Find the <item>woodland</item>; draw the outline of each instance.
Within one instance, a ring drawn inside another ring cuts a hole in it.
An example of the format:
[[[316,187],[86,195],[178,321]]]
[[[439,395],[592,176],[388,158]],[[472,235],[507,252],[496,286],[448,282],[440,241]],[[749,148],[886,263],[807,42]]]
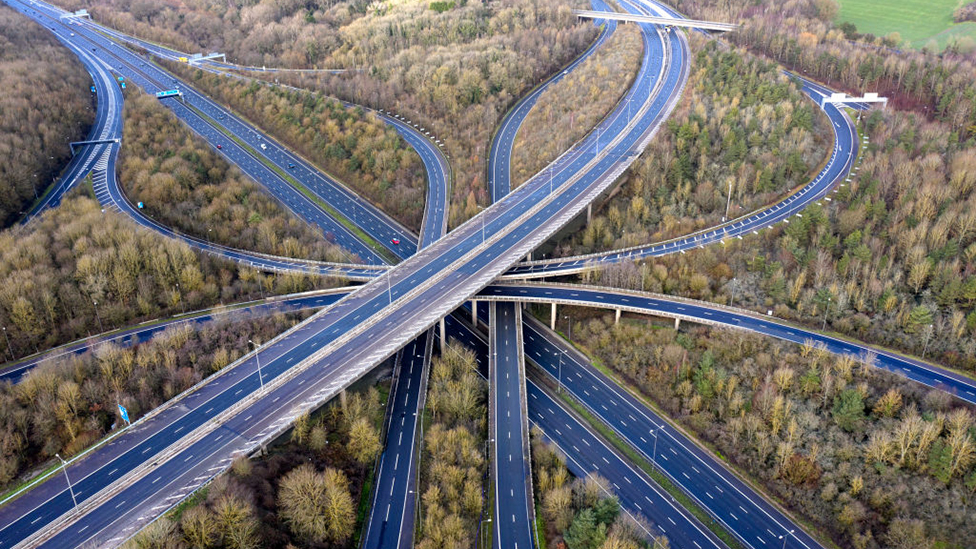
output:
[[[590,313],[578,317],[573,333],[577,342],[601,363],[703,441],[724,460],[760,483],[761,488],[781,501],[845,548],[898,548],[965,547],[964,540],[976,539],[973,499],[976,494],[976,415],[943,390],[931,389],[872,366],[870,358],[837,357],[812,344],[796,345],[741,332],[701,327],[674,329],[634,320],[614,324],[613,316]]]
[[[218,477],[195,497],[169,515],[155,522],[124,546],[129,549],[256,549],[264,547],[334,549],[356,548],[370,497],[374,461],[380,452],[379,427],[382,423],[389,384],[384,382],[363,391],[351,391],[343,401],[331,403],[313,416],[299,416],[289,439],[271,447],[263,455],[250,459],[242,457],[235,460],[228,473]]]
[[[4,487],[26,472],[54,458],[58,453],[65,458],[77,454],[101,440],[106,434],[124,425],[115,405],[124,405],[133,421],[244,355],[249,349],[248,340],[266,341],[297,323],[304,315],[278,315],[260,318],[229,317],[201,328],[185,325],[170,328],[156,335],[148,342],[127,348],[108,343],[98,345],[93,351],[45,361],[32,370],[16,386],[5,382],[0,388],[0,484]]]
[[[539,172],[593,129],[597,123],[609,114],[630,86],[640,64],[643,47],[640,29],[631,25],[620,25],[600,48],[563,78],[543,92],[523,122],[517,134],[512,149],[510,186],[514,189]]]
[[[329,243],[320,230],[309,225],[270,196],[266,190],[232,166],[205,141],[196,135],[154,97],[133,89],[128,95],[123,111],[125,136],[120,154],[118,178],[130,203],[144,203],[141,212],[166,226],[199,238],[237,248],[280,256],[331,261],[349,261],[348,254],[336,245]]]
[[[0,98],[0,155],[4,160],[0,165],[0,227],[7,227],[25,213],[39,196],[59,178],[61,171],[71,157],[70,142],[83,140],[94,121],[93,98],[89,91],[91,81],[83,65],[54,36],[39,25],[6,5],[0,5],[0,78],[4,92]]]

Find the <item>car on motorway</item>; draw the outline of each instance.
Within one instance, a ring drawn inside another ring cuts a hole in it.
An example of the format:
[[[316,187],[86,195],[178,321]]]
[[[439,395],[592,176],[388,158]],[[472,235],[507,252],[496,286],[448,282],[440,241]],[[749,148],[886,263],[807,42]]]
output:
[[[295,165],[293,163],[289,162],[288,164],[288,168],[290,169],[294,169],[295,167]]]
[[[216,146],[218,150],[222,150],[222,146],[221,144],[217,144]]]
[[[260,146],[262,150],[267,150],[267,148],[266,144],[262,143],[261,142]]]
[[[391,240],[392,244],[397,245],[401,244],[400,243],[400,240],[396,238],[392,238]]]

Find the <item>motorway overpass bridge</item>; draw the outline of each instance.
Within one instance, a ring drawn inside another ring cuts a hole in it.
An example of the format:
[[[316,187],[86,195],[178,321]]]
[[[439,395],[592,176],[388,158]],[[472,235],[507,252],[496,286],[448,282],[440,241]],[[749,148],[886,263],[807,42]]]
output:
[[[654,24],[675,27],[681,27],[712,31],[727,32],[737,29],[738,25],[728,23],[683,19],[666,16],[660,16],[626,13],[586,10],[573,10],[574,15],[583,18],[601,20],[612,20]]]

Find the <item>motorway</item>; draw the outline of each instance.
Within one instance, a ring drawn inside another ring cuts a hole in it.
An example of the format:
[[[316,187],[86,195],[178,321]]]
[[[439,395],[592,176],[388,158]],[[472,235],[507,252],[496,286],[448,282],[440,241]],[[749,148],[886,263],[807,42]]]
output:
[[[417,443],[422,437],[417,420],[422,416],[434,336],[432,329],[408,344],[398,355],[398,368],[394,378],[388,406],[385,446],[380,458],[372,502],[361,547],[366,548],[407,549],[413,547],[416,494],[416,479],[418,467],[419,447]]]
[[[532,495],[532,472],[529,455],[530,450],[524,361],[521,330],[522,320],[521,308],[517,304],[509,302],[497,303],[492,302],[490,307],[489,350],[489,431],[494,492],[494,515],[492,545],[493,549],[528,549],[534,546],[534,499]]]
[[[382,263],[386,253],[402,258],[412,254],[416,248],[417,237],[373,206],[267,137],[229,112],[155,66],[88,28],[103,29],[87,22],[84,27],[72,24],[71,29],[79,32],[73,40],[84,43],[84,47],[97,44],[96,53],[109,58],[113,64],[121,63],[119,71],[152,93],[179,86],[184,98],[196,111],[180,109],[178,101],[171,99],[164,100],[188,125],[215,145],[222,144],[222,152],[246,173],[269,188],[276,197],[298,214],[320,226],[332,240],[355,253],[360,259],[374,263]],[[424,232],[430,236],[446,227],[446,208],[449,167],[438,147],[413,127],[392,115],[378,113],[379,118],[391,125],[418,151],[428,173],[428,210],[425,214]],[[378,244],[386,248],[383,256],[378,255],[335,219],[341,211],[349,221],[356,224]],[[296,190],[282,177],[283,172],[295,179],[330,206],[327,212]],[[251,144],[243,151],[224,132],[230,132],[243,142]],[[37,3],[51,15],[57,15],[57,10]],[[271,171],[264,162],[271,162],[277,168]],[[273,265],[278,271],[292,266]],[[299,265],[297,270],[309,270],[307,266]],[[225,251],[217,248],[210,253],[220,253]]]
[[[117,543],[125,533],[122,521],[135,528],[168,507],[155,501],[177,500],[212,476],[200,472],[223,470],[237,452],[245,451],[286,428],[295,414],[320,404],[397,350],[497,276],[579,212],[626,168],[632,150],[641,150],[674,105],[687,76],[686,47],[681,37],[664,41],[664,33],[654,33],[631,93],[641,102],[636,121],[630,122],[618,112],[602,125],[603,144],[585,143],[556,175],[559,188],[549,197],[548,180],[539,176],[481,214],[492,231],[492,238],[482,241],[481,219],[475,218],[397,266],[386,275],[356,291],[260,351],[266,386],[260,394],[253,356],[219,376],[213,376],[190,397],[174,401],[142,424],[147,427],[119,436],[121,443],[104,447],[69,468],[79,467],[80,484],[89,483],[82,502],[93,509],[52,537],[45,534],[52,546],[78,545],[93,539]],[[31,538],[70,509],[70,494],[50,480],[3,508],[2,532],[4,544]],[[111,485],[112,492],[92,499],[90,492]],[[235,437],[215,437],[215,433],[234,428]],[[47,484],[55,492],[38,501]],[[123,501],[126,513],[115,509]],[[665,64],[656,61],[666,52]],[[152,434],[140,441],[139,433]],[[117,477],[131,475],[124,483]],[[205,405],[189,405],[204,399]]]
[[[124,347],[145,342],[168,328],[184,325],[198,326],[217,320],[255,315],[259,316],[267,314],[289,312],[321,308],[337,301],[351,291],[351,288],[339,288],[332,290],[317,291],[278,297],[210,309],[197,314],[192,312],[185,315],[178,315],[168,319],[141,324],[77,341],[4,365],[0,369],[0,382],[18,383],[33,368],[46,363],[96,350],[102,345],[108,343]]]
[[[549,228],[540,230],[536,230],[537,234],[532,234],[532,229],[525,229],[526,226],[531,227],[528,222],[539,218],[540,214],[545,214],[549,214],[549,218],[553,217],[552,209],[541,211],[548,201],[558,204],[563,204],[563,209],[559,218],[564,224],[565,215],[574,210],[578,213],[580,200],[579,197],[593,197],[592,192],[602,184],[605,183],[594,180],[589,181],[589,187],[581,183],[585,179],[585,175],[582,177],[565,177],[564,174],[570,174],[577,173],[582,168],[587,168],[590,170],[599,170],[601,163],[601,155],[597,153],[594,162],[585,162],[586,158],[578,152],[577,153],[568,155],[565,160],[564,165],[560,170],[561,181],[559,181],[560,190],[553,194],[556,196],[548,196],[547,189],[544,183],[540,183],[538,176],[534,185],[531,183],[525,187],[533,187],[533,189],[520,194],[520,198],[512,201],[515,204],[505,204],[506,201],[501,202],[503,206],[507,206],[507,208],[496,208],[495,217],[492,221],[493,224],[499,224],[498,221],[506,221],[505,215],[510,215],[514,212],[523,214],[517,217],[522,217],[528,219],[519,219],[518,227],[514,230],[506,223],[502,230],[496,232],[489,241],[477,245],[479,226],[471,223],[466,224],[467,230],[467,234],[459,237],[461,239],[453,243],[456,245],[469,246],[468,249],[461,250],[462,254],[466,253],[466,255],[454,255],[455,264],[452,268],[458,271],[463,271],[457,268],[458,264],[462,267],[466,265],[468,269],[474,269],[474,271],[469,271],[463,274],[478,274],[478,270],[493,270],[499,273],[502,271],[497,266],[492,264],[493,260],[499,264],[512,261],[511,252],[503,259],[495,259],[490,254],[485,263],[478,263],[479,255],[484,254],[496,246],[500,248],[499,252],[504,251],[504,246],[497,246],[503,242],[511,248],[521,249],[518,245],[524,246],[523,242],[529,240],[530,234],[534,239],[539,237],[539,234],[544,234]],[[205,462],[197,460],[192,461],[195,465],[189,468],[184,467],[183,471],[173,467],[175,463],[176,458],[185,456],[186,452],[193,450],[204,452],[212,450],[219,452],[223,449],[219,443],[223,435],[213,441],[209,440],[211,437],[198,437],[194,440],[189,441],[190,446],[190,450],[185,450],[177,456],[167,455],[167,460],[157,469],[155,469],[159,461],[156,462],[148,468],[154,469],[153,474],[149,476],[142,475],[141,479],[136,481],[127,489],[123,490],[123,494],[127,493],[135,496],[134,500],[138,501],[141,497],[144,501],[154,494],[158,494],[160,489],[152,487],[165,478],[169,481],[189,478],[189,473],[211,473],[213,469],[203,469]],[[275,423],[268,421],[263,421],[260,425],[256,426],[249,424],[247,420],[254,416],[249,416],[242,421],[236,421],[246,412],[249,407],[245,405],[244,410],[230,418],[230,421],[220,421],[221,425],[215,428],[222,430],[232,426],[236,426],[242,430],[233,432],[239,437],[246,438],[244,435],[257,433],[243,445],[246,446],[261,438],[278,427],[273,427]],[[376,316],[376,309],[370,310],[370,307],[374,307],[380,301],[379,297],[382,297],[382,281],[369,285],[366,289],[356,293],[349,301],[354,301],[358,294],[366,294],[366,296],[361,298],[362,301],[358,306],[353,308],[348,314],[357,311],[362,311]],[[336,387],[344,384],[348,384],[349,380],[357,376],[355,374],[349,375],[350,371],[343,372],[346,376],[337,375],[340,369],[332,367],[333,372],[327,372],[333,375],[334,379],[332,383],[323,387],[320,381],[318,388],[323,391],[312,394],[312,399],[302,403],[304,405],[309,402],[313,404],[323,399],[329,391],[334,392]],[[394,288],[402,283],[399,279],[396,286],[392,281],[394,274],[389,274],[386,278],[387,289],[389,300],[393,303],[389,303],[389,309],[396,309],[396,307],[401,301],[418,300],[421,296],[416,296],[404,295],[399,292],[394,292]],[[375,322],[358,333],[347,337],[347,341],[340,342],[342,347],[338,344],[333,345],[332,352],[338,352],[343,347],[347,349],[354,348],[352,347],[356,340],[362,341],[363,335],[369,332],[370,329],[379,325]],[[412,318],[417,319],[417,314],[406,312],[404,307],[401,303],[400,309],[385,313],[390,319],[386,326],[392,325],[396,321],[396,317],[391,315],[400,315],[399,318]],[[618,148],[613,148],[615,143],[611,142],[610,147],[612,152],[609,155],[604,149],[602,159],[620,160],[628,157],[628,153],[622,151]],[[335,322],[330,326],[333,330],[330,336],[340,336],[348,332],[352,327],[351,325],[341,326],[336,326],[342,322]],[[264,381],[275,378],[281,373],[281,369],[285,369],[290,361],[286,361],[285,365],[277,364],[272,370],[271,374],[264,374]],[[542,196],[542,204],[538,207],[531,207],[526,205],[526,200],[533,195],[535,192],[537,198]],[[463,295],[467,290],[461,290],[466,287],[465,282],[454,279],[453,283],[456,294]],[[433,284],[428,283],[424,289],[420,293],[426,292],[428,294],[432,292],[436,294],[438,290],[442,291],[447,284],[438,287]],[[90,525],[86,525],[72,534],[76,538],[80,536],[86,536],[85,532],[88,531]],[[114,522],[109,522],[105,524],[107,517],[102,517],[101,522],[95,525],[102,525],[103,529],[107,530],[111,529]],[[306,396],[312,392],[299,390],[292,392],[290,396],[297,398],[300,396]],[[72,538],[57,538],[51,539],[51,543],[72,543]],[[217,461],[215,466],[219,471],[225,466],[225,462],[230,460],[225,457]],[[164,501],[171,499],[169,498],[178,499],[184,491],[180,488],[173,491],[176,492]],[[265,401],[277,390],[285,389],[285,385],[281,383],[279,387],[269,390]],[[428,257],[426,261],[427,265],[436,265],[436,260],[441,259],[433,255],[433,257]],[[345,356],[351,357],[346,362],[352,362],[352,358],[357,358],[356,353],[352,350],[347,350]],[[643,122],[647,124],[644,128],[645,134],[651,121],[645,120],[646,111],[637,125]],[[295,374],[295,379],[309,380],[303,374],[309,370]],[[613,130],[615,122],[613,115],[606,125]],[[441,250],[441,254],[449,256],[457,250]],[[680,48],[674,48],[671,52],[672,56],[677,57],[680,53]],[[411,274],[411,269],[405,269],[402,267],[392,272],[395,273],[399,270],[406,270],[405,276]],[[347,301],[343,301],[335,308],[340,309],[344,305],[349,306]],[[195,454],[190,454],[185,458],[184,463],[194,458]],[[255,379],[251,379],[251,385],[256,385],[262,382]],[[629,130],[631,134],[637,128],[619,128],[624,131]],[[149,508],[149,513],[158,513],[159,509]],[[412,270],[414,275],[421,272],[420,268],[416,268]],[[376,360],[373,356],[367,357],[367,362],[372,362]],[[380,333],[379,336],[395,339],[395,337]],[[634,139],[634,143],[640,138],[644,137],[644,134],[640,134]],[[130,500],[123,499],[119,506],[128,503]],[[157,471],[159,475],[154,481],[150,482],[149,477],[156,477]],[[572,171],[568,171],[578,162],[582,162]],[[235,396],[243,391],[244,387],[239,387]],[[450,297],[451,300],[458,302],[456,295]],[[144,454],[153,449],[152,447],[148,447],[143,453]],[[307,343],[308,339],[300,342],[293,349],[303,343]],[[255,429],[255,427],[262,427],[271,431]],[[604,167],[604,178],[606,178],[606,170],[610,166]],[[426,325],[430,325],[433,321],[422,321],[417,323],[428,322]],[[288,351],[284,350],[280,358],[283,358]],[[253,374],[248,376],[245,380],[256,377]],[[309,369],[313,369],[318,364],[311,364]],[[88,481],[90,476],[86,476],[82,482]],[[153,417],[157,417],[166,412],[165,410]],[[520,235],[517,230],[527,231]],[[673,43],[668,45],[661,45],[667,47],[673,47]],[[119,496],[114,496],[113,503],[117,500]],[[448,257],[440,260],[445,261],[452,258]],[[410,282],[417,283],[416,277]],[[642,73],[647,64],[647,63],[642,66]],[[217,396],[225,396],[227,391]],[[285,423],[287,423],[287,415],[284,415]],[[658,106],[659,111],[666,107]],[[420,305],[424,304],[426,300],[421,300]],[[60,494],[60,497],[64,495],[63,488]],[[368,291],[370,287],[374,288],[372,292]],[[297,384],[302,385],[306,381],[302,381]],[[621,141],[626,141],[628,134]],[[672,77],[675,71],[670,71]],[[565,198],[565,201],[561,203],[560,200]],[[475,285],[484,283],[479,281]],[[229,441],[235,437],[228,437]],[[90,517],[85,517],[82,521],[86,520]],[[205,475],[201,475],[205,478],[210,478]],[[136,491],[133,494],[129,489]],[[620,119],[619,112],[616,117]],[[286,336],[283,340],[290,339]],[[618,146],[624,143],[616,143]],[[576,198],[575,204],[572,198]],[[652,47],[647,50],[653,51]],[[81,539],[92,539],[90,537]],[[381,309],[388,308],[381,306]],[[277,397],[272,403],[278,400]],[[631,483],[628,477],[627,482]],[[545,219],[545,215],[540,216]],[[515,217],[511,217],[508,219],[514,219]],[[452,238],[448,236],[448,241]],[[280,342],[278,346],[283,346]],[[314,385],[316,380],[312,380]],[[625,473],[623,478],[627,478]],[[178,429],[175,434],[180,432]],[[515,256],[516,259],[521,256]],[[375,288],[380,287],[378,291]],[[209,390],[209,384],[206,389]],[[38,522],[40,518],[34,521]],[[502,232],[507,230],[508,233]],[[353,318],[354,321],[359,319]],[[143,504],[144,509],[147,507]],[[510,239],[506,242],[506,238]],[[198,395],[202,393],[194,393]],[[225,420],[228,418],[220,418]],[[173,498],[174,494],[177,498]],[[110,541],[117,539],[113,538]],[[6,530],[4,534],[6,537]]]
[[[369,202],[290,151],[261,133],[257,129],[165,71],[150,63],[146,65],[159,73],[151,75],[161,82],[173,80],[174,86],[183,91],[186,99],[222,126],[239,137],[256,136],[269,148],[257,152],[272,161],[279,169],[286,170],[319,197],[402,260],[416,252],[418,237]],[[421,232],[427,234],[427,242],[432,242],[434,236],[445,233],[446,225],[446,214],[436,215],[437,211],[445,211],[447,203],[447,189],[450,169],[443,154],[422,129],[399,116],[343,102],[347,108],[360,108],[372,114],[395,129],[420,156],[428,176],[427,204],[433,213],[429,225],[425,225]],[[133,38],[88,20],[82,20],[85,26],[122,41],[134,43],[156,56],[174,61],[189,54]],[[235,65],[210,60],[201,68],[225,76],[218,68],[240,69]],[[401,240],[399,245],[392,244],[393,239]],[[248,79],[266,85],[265,81]]]
[[[613,480],[613,495],[617,497],[624,512],[650,522],[648,535],[666,535],[672,547],[694,549],[721,548],[726,546],[696,519],[662,490],[642,471],[634,467],[598,435],[593,432],[564,407],[545,387],[526,379],[528,421],[543,432],[548,440],[557,446],[566,457],[566,464],[572,474],[580,478],[595,474]],[[447,337],[456,340],[475,351],[478,361],[479,373],[487,379],[488,373],[489,350],[487,342],[466,323],[453,316],[446,317]]]
[[[565,390],[629,444],[746,546],[751,547],[780,546],[780,537],[793,530],[793,534],[784,546],[800,548],[820,547],[819,543],[727,469],[708,452],[702,449],[628,392],[620,388],[592,365],[587,358],[561,339],[555,340],[547,336],[548,329],[533,319],[524,324],[526,354]]]
[[[874,353],[876,365],[925,384],[947,390],[971,402],[976,399],[974,383],[961,376],[869,347],[810,332],[750,313],[705,303],[626,291],[563,285],[522,284],[512,285],[505,284],[487,287],[478,300],[506,299],[530,302],[553,302],[624,310],[752,331],[795,342],[818,341],[830,352],[862,356],[866,353]],[[630,397],[599,378],[599,374],[586,366],[583,358],[573,354],[564,346],[561,376],[552,340],[546,342],[537,324],[526,323],[526,344],[529,358],[556,376],[567,389],[572,390],[597,415],[616,428],[619,420],[627,424],[620,426],[621,435],[632,441],[647,457],[655,453],[640,438],[637,419],[651,432],[655,425],[664,425],[663,421]],[[665,451],[665,440],[683,456],[677,459],[668,449],[668,459],[659,461],[669,467],[684,467],[683,472],[696,479],[704,470],[713,476],[720,467],[703,467],[700,461],[708,463],[710,458],[672,430],[666,428],[667,439],[661,439],[660,451]],[[601,386],[621,394],[620,400],[592,400],[598,393],[594,386]],[[298,297],[278,302],[272,306],[297,307],[311,297]],[[732,507],[712,511],[720,516],[741,518]],[[684,486],[682,469],[671,469],[669,473],[679,486]],[[708,480],[720,487],[735,480]],[[761,503],[760,499],[751,493],[747,499],[754,503]],[[739,538],[751,539],[747,530]],[[700,499],[706,504],[712,501],[706,496]],[[553,436],[559,435],[550,428],[546,431]],[[751,515],[761,516],[762,512],[754,510]],[[447,327],[451,330],[452,322],[449,318]],[[602,405],[611,406],[604,411]],[[337,293],[332,299],[343,296]]]
[[[613,21],[606,22],[597,20],[594,24],[603,24],[600,34],[590,47],[563,69],[539,85],[516,103],[503,119],[493,137],[489,151],[488,184],[492,202],[496,202],[511,191],[511,157],[516,136],[529,113],[540,97],[551,85],[560,82],[564,76],[577,67],[604,44],[609,37],[615,32],[617,23]],[[594,9],[609,10],[608,6],[601,0],[590,0]]]
[[[794,343],[821,346],[830,353],[855,357],[867,365],[886,370],[929,387],[945,391],[970,404],[976,404],[976,380],[923,362],[869,345],[824,334],[789,324],[769,316],[763,316],[753,312],[704,302],[641,292],[565,284],[496,284],[485,289],[478,299],[495,299],[588,306],[646,314],[747,331]]]

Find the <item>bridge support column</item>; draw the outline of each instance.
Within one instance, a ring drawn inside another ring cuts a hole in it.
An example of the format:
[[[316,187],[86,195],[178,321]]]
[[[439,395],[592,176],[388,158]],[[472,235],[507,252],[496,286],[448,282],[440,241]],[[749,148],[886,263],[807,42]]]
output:
[[[677,330],[679,329],[680,323],[680,318],[675,318],[674,323],[674,329]]]
[[[472,324],[476,327],[478,326],[477,305],[477,300],[472,300],[471,302],[472,316]]]
[[[347,395],[345,390],[343,389],[339,394],[341,407],[343,411],[345,411],[347,407]]]
[[[622,310],[620,309],[616,309],[615,312],[615,324],[619,324],[619,323],[621,316]]]
[[[555,331],[557,314],[557,304],[552,302],[551,307],[551,314],[550,329]]]
[[[590,225],[592,218],[592,203],[587,205],[587,222],[586,222],[588,226]]]
[[[447,343],[446,338],[446,323],[444,318],[441,318],[439,323],[440,337],[440,345],[442,353],[446,351],[446,347]]]

